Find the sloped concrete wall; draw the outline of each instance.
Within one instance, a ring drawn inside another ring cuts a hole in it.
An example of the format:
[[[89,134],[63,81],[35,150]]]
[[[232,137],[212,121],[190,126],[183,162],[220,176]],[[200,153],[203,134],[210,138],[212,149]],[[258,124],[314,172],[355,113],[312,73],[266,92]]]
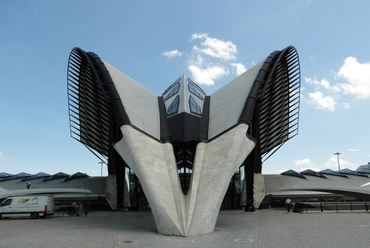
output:
[[[209,143],[201,143],[197,146],[189,192],[186,196],[182,192],[172,145],[168,143],[162,144],[158,142],[129,126],[121,126],[123,138],[113,146],[138,177],[151,207],[156,224],[159,233],[170,235],[186,236],[209,233],[214,230],[221,204],[232,176],[253,148],[255,144],[246,135],[249,125],[241,124]]]

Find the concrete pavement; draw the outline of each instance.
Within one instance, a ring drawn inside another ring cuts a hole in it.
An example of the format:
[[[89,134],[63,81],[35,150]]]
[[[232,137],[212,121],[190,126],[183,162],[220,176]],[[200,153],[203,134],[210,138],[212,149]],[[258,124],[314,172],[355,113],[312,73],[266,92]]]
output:
[[[160,248],[175,247],[249,247],[253,248],[306,247],[370,247],[370,212],[347,212],[343,213],[327,212],[303,213],[303,214],[287,212],[282,209],[266,209],[251,213],[240,210],[228,211],[221,211],[217,223],[215,232],[209,234],[187,237],[166,236],[157,233],[151,212],[133,212],[129,211],[115,212],[93,212],[77,217],[69,217],[58,214],[45,219],[18,219],[0,220],[0,247],[46,247],[50,248],[57,247],[106,247],[133,248],[156,247]]]

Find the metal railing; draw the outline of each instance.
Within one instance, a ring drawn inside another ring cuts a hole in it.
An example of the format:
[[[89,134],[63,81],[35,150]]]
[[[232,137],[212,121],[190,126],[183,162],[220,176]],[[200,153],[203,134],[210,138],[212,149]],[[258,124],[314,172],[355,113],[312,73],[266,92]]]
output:
[[[294,204],[293,208],[293,212],[324,212],[336,211],[334,212],[363,211],[367,211],[369,210],[370,202],[313,202],[309,203],[305,202],[299,202]]]

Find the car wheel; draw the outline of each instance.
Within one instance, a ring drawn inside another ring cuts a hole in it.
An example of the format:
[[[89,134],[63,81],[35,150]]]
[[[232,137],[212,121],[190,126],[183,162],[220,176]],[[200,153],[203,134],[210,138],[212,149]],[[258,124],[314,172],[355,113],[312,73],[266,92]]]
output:
[[[38,213],[34,212],[32,213],[31,214],[31,218],[33,219],[37,219],[39,217]]]

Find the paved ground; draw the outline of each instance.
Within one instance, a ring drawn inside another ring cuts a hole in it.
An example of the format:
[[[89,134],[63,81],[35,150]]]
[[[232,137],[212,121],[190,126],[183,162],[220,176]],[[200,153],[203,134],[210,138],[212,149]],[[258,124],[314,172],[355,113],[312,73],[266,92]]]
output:
[[[218,220],[215,232],[209,234],[190,237],[176,237],[157,234],[153,218],[150,212],[90,212],[87,216],[83,215],[79,217],[69,217],[57,215],[44,219],[12,219],[0,221],[0,247],[45,247],[49,248],[58,247],[78,248],[83,247],[106,247],[133,248],[156,247],[160,248],[175,247],[220,247],[224,248],[233,247],[273,248],[286,247],[321,247],[325,248],[332,247],[370,247],[370,212],[344,212],[338,213],[332,212],[322,213],[318,212],[312,213],[288,213],[281,209],[268,209],[250,213],[242,211],[221,211]]]

